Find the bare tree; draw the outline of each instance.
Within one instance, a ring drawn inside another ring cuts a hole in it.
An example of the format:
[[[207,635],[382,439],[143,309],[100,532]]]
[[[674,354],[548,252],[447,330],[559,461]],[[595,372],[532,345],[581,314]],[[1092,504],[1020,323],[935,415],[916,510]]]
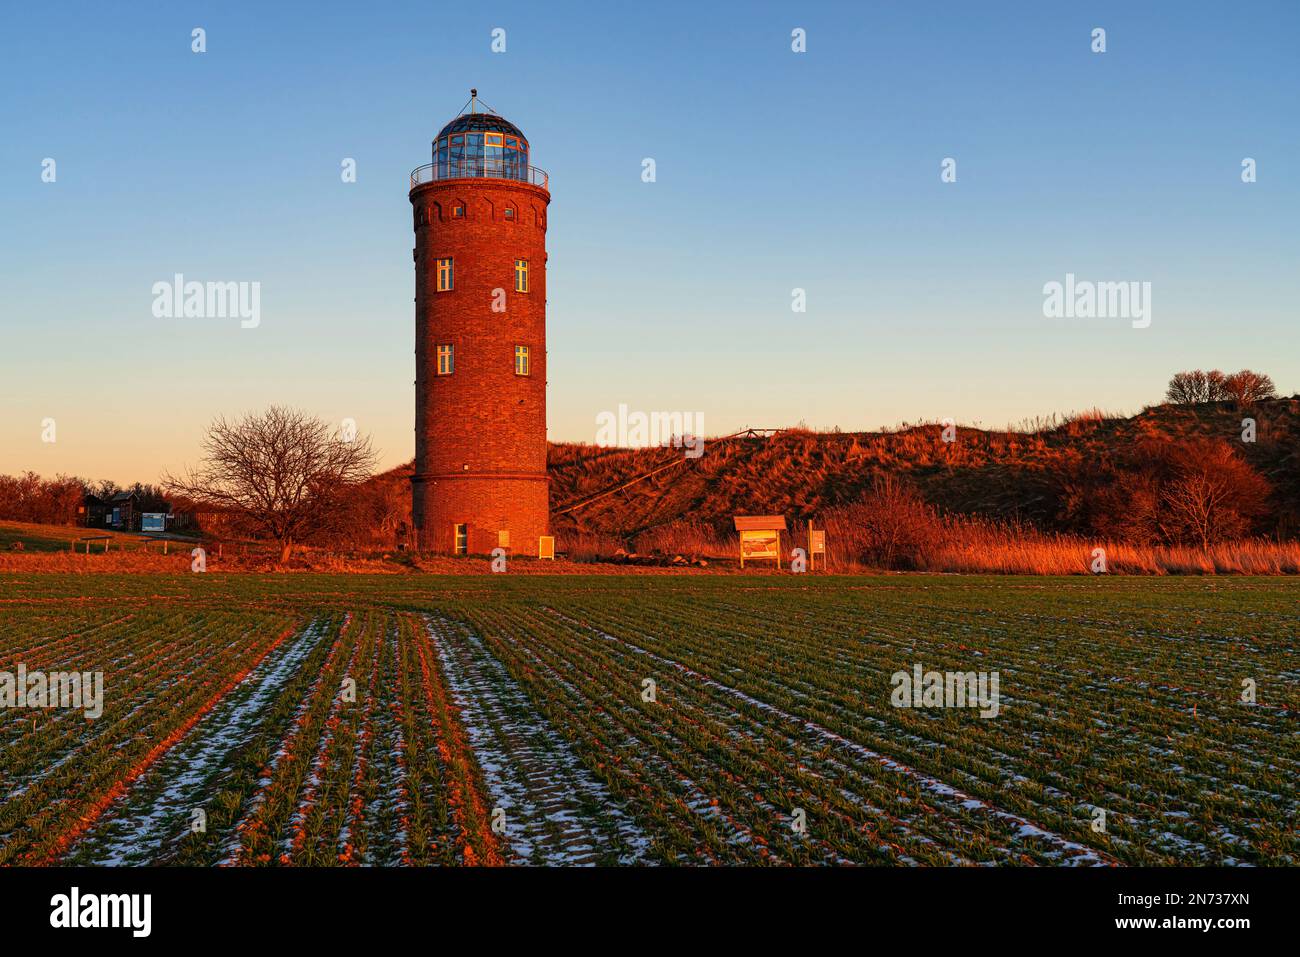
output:
[[[871,486],[858,501],[831,509],[826,513],[825,524],[837,541],[843,542],[846,551],[872,567],[887,568],[915,568],[927,548],[932,547],[942,532],[941,523],[935,511],[913,486],[888,473],[874,475]]]
[[[1225,383],[1227,378],[1220,370],[1190,370],[1175,374],[1171,379],[1166,392],[1167,401],[1177,404],[1195,404],[1222,400],[1226,398]]]
[[[183,477],[164,476],[164,484],[173,492],[234,514],[260,533],[280,544],[280,563],[289,559],[293,545],[333,518],[354,485],[371,475],[376,457],[368,437],[346,441],[326,423],[297,410],[273,406],[264,415],[250,414],[235,422],[218,417],[209,428],[202,445],[204,462]]]
[[[1224,379],[1224,390],[1227,396],[1233,400],[1240,406],[1249,406],[1263,399],[1276,398],[1276,390],[1273,382],[1268,375],[1248,370],[1242,370]]]
[[[1162,489],[1162,531],[1168,540],[1207,548],[1216,542],[1244,537],[1249,534],[1254,520],[1264,512],[1271,490],[1269,483],[1246,462],[1237,451],[1222,441],[1201,440],[1180,446],[1175,458],[1175,475]]]

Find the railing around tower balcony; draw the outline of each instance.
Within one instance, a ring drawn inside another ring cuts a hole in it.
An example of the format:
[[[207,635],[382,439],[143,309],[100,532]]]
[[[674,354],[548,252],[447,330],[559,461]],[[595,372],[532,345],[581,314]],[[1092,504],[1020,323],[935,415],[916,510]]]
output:
[[[548,188],[549,177],[546,171],[532,166],[499,162],[481,158],[466,159],[427,164],[412,171],[410,175],[410,188],[436,181],[463,178],[492,178],[512,180]]]

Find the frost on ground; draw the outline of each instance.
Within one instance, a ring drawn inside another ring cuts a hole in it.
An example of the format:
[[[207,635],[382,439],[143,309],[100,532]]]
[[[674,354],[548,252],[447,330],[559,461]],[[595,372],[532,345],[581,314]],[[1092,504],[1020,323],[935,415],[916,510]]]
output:
[[[552,610],[553,614],[630,651],[672,668],[695,681],[742,701],[759,710],[801,727],[806,733],[858,758],[877,763],[912,780],[934,797],[936,803],[960,806],[964,811],[986,814],[1012,828],[1017,838],[1034,840],[1050,849],[1044,855],[1065,866],[1103,866],[1115,863],[1109,856],[1047,830],[1011,812],[1003,810],[878,752],[869,749],[811,721],[791,714],[698,672],[675,660],[661,656],[626,640],[557,613]]]
[[[505,811],[505,836],[512,863],[539,865],[582,865],[643,863],[650,841],[602,784],[589,773],[561,736],[533,707],[527,696],[479,638],[460,624],[430,617],[427,622],[471,744],[485,776],[491,803]]]
[[[174,843],[184,837],[190,827],[192,810],[202,807],[209,780],[226,764],[229,755],[253,736],[259,726],[263,712],[281,688],[299,668],[326,630],[323,623],[314,621],[297,636],[274,651],[212,709],[169,754],[133,785],[121,801],[90,830],[69,856],[69,863],[106,866],[154,863]]]

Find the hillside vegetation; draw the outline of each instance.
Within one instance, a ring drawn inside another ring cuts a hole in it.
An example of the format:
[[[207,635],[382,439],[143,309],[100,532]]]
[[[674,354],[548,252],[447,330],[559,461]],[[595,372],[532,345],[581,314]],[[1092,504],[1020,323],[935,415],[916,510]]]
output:
[[[817,432],[801,429],[709,439],[697,459],[675,447],[603,448],[578,442],[549,445],[552,523],[562,554],[578,559],[657,556],[735,557],[737,549],[731,518],[739,514],[778,514],[789,523],[784,548],[805,546],[808,520],[827,530],[835,567],[1072,574],[1096,571],[1094,550],[1104,549],[1107,570],[1147,573],[1300,573],[1300,396],[1251,400],[1171,401],[1126,418],[1094,411],[1019,429],[992,430],[932,423],[876,432]],[[303,545],[346,557],[388,552],[411,541],[409,464],[347,486],[325,523],[312,523]],[[10,480],[15,520],[70,523],[78,479],[46,480],[30,474]],[[206,538],[230,540],[253,531],[223,527],[221,513],[202,515],[198,531]],[[1254,422],[1254,435],[1243,437],[1246,419]]]
[[[673,526],[692,525],[702,533],[727,534],[734,514],[781,514],[796,525],[869,497],[882,475],[900,481],[938,512],[1009,523],[1051,533],[1114,534],[1145,538],[1119,526],[1141,496],[1133,487],[1183,454],[1204,455],[1216,449],[1241,460],[1264,483],[1255,490],[1262,498],[1246,532],[1276,538],[1293,538],[1300,526],[1300,399],[1265,400],[1246,414],[1225,403],[1152,407],[1130,418],[1088,413],[1033,431],[994,431],[958,426],[953,442],[944,442],[942,425],[926,424],[875,433],[815,433],[791,429],[768,438],[734,438],[706,443],[704,454],[553,519],[557,530],[568,535],[606,535],[631,539]],[[582,501],[683,457],[678,449],[601,449],[581,444],[555,444],[550,451],[553,510]],[[1242,420],[1248,414],[1257,420],[1256,442],[1241,441]],[[1133,493],[1115,502],[1117,490]]]

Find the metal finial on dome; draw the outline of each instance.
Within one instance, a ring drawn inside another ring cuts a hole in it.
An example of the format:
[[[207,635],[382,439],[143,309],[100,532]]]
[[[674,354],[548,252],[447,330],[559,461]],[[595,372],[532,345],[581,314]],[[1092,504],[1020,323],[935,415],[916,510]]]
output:
[[[450,133],[499,132],[518,137],[526,143],[526,139],[521,131],[498,113],[491,106],[479,100],[477,88],[470,88],[471,98],[462,106],[458,115],[445,125],[435,137],[435,141]],[[480,104],[484,107],[483,112],[477,111]]]

